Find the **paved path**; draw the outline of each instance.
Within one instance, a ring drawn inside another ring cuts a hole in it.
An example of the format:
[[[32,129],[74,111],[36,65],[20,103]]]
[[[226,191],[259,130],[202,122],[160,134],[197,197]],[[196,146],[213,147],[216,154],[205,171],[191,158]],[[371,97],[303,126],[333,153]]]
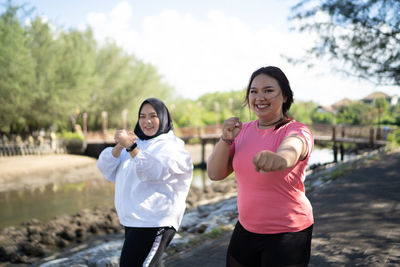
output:
[[[400,266],[400,153],[395,153],[384,157],[370,166],[356,170],[315,191],[308,195],[314,209],[315,222],[313,235],[312,252],[310,266],[319,266],[323,267],[334,266]],[[225,266],[226,251],[229,241],[230,233],[222,238],[208,242],[176,259],[171,260],[164,265],[168,267],[218,267]]]

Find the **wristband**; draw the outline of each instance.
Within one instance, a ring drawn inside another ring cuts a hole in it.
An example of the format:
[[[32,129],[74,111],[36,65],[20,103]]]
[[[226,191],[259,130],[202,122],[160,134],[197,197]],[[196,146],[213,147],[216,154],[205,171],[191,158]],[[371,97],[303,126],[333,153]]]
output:
[[[226,143],[230,145],[233,143],[233,140],[224,139],[222,134],[220,138],[220,139]]]
[[[137,143],[136,142],[134,143],[128,148],[126,148],[126,151],[129,152],[133,151],[137,146]]]

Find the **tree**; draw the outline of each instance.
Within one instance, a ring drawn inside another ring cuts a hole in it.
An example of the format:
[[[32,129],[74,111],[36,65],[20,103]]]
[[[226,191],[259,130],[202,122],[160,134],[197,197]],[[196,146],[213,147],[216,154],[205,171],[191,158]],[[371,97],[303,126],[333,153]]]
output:
[[[40,17],[25,19],[27,13],[22,6],[15,6],[9,1],[5,11],[0,16],[0,132],[11,134],[29,133],[42,128],[46,129],[54,125],[57,131],[70,129],[73,122],[82,123],[83,113],[87,113],[89,130],[100,130],[102,125],[101,117],[102,111],[108,111],[109,127],[122,127],[122,111],[128,110],[128,118],[130,123],[135,123],[137,118],[137,110],[140,104],[145,98],[155,96],[168,102],[173,92],[171,88],[153,65],[145,63],[134,56],[124,53],[122,49],[111,43],[99,47],[90,28],[83,31],[75,30],[52,29],[48,23],[43,21]],[[18,16],[22,10],[24,17]]]
[[[20,23],[17,16],[17,11],[21,8],[12,5],[9,3],[5,12],[0,17],[0,123],[0,132],[11,132],[15,131],[20,132],[24,131],[26,120],[24,115],[30,112],[29,102],[32,97],[32,82],[34,78],[33,63],[27,43],[28,39],[26,32]]]
[[[137,114],[140,103],[145,99],[149,97],[158,97],[168,103],[169,96],[173,94],[173,90],[169,85],[164,82],[163,77],[154,66],[150,64],[146,64],[132,55],[126,54],[120,47],[116,46],[112,41],[102,46],[98,53],[96,63],[96,75],[99,82],[92,95],[90,104],[87,109],[89,113],[89,122],[91,127],[98,129],[101,125],[101,118],[100,116],[102,111],[107,111],[111,127],[122,127],[122,118],[121,113],[124,109],[128,110],[128,123],[132,128],[137,119]]]
[[[314,63],[309,59],[309,55],[314,55],[313,60],[324,57],[337,62],[343,62],[350,65],[351,70],[345,72],[371,81],[378,84],[393,85],[400,85],[400,0],[302,0],[292,8],[293,15],[289,18],[297,25],[293,29],[303,32],[309,31],[317,35],[316,44],[307,51],[308,58],[293,60],[291,61]]]
[[[51,125],[57,125],[65,121],[64,114],[61,112],[64,110],[63,106],[67,101],[63,98],[59,97],[57,90],[57,74],[56,70],[60,64],[58,61],[58,55],[59,47],[56,40],[53,37],[49,25],[39,17],[30,22],[26,30],[28,34],[29,40],[27,45],[30,50],[32,58],[34,62],[34,71],[35,75],[32,84],[32,96],[29,102],[30,112],[25,115],[27,125],[30,131],[37,130],[40,128],[47,128]]]
[[[312,111],[311,117],[312,123],[318,123],[329,124],[333,125],[335,122],[335,117],[333,113],[329,112],[323,112],[325,113],[318,112],[315,108],[313,113]]]
[[[377,118],[375,122],[379,125],[381,125],[383,119],[389,111],[390,105],[387,100],[383,98],[380,98],[375,100],[374,107],[376,111],[377,115]]]
[[[400,126],[400,103],[396,105],[391,107],[390,110],[390,115],[384,118],[383,119],[382,123],[390,124],[394,124],[398,126]]]
[[[245,88],[241,90],[227,92],[223,92],[207,93],[199,97],[199,101],[201,101],[203,106],[206,110],[211,112],[218,113],[216,119],[215,117],[216,122],[221,123],[226,119],[233,116],[239,117],[243,121],[248,121],[255,118],[254,114],[250,111],[249,107],[245,105],[245,95],[246,93]],[[210,120],[206,114],[203,114],[203,121],[207,124],[211,124],[214,118]]]
[[[296,120],[306,124],[311,124],[312,122],[311,117],[313,113],[315,113],[317,106],[314,102],[308,101],[310,102],[304,102],[301,101],[293,103],[289,111],[289,116]]]
[[[357,102],[348,105],[340,107],[338,112],[336,116],[337,116],[337,123],[339,124],[341,123],[355,125],[371,125],[374,121],[376,117],[375,111],[373,106],[361,102]]]

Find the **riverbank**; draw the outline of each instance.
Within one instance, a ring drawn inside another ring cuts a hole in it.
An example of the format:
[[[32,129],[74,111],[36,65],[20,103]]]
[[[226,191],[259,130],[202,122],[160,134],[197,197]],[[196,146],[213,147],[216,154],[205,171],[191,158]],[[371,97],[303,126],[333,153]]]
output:
[[[15,191],[26,189],[32,189],[46,185],[56,183],[68,183],[87,180],[88,179],[104,179],[96,167],[96,159],[84,156],[64,154],[54,154],[50,155],[34,155],[22,156],[0,157],[0,192]]]
[[[89,247],[97,243],[118,239],[119,241],[123,240],[123,229],[120,224],[114,208],[100,207],[93,210],[84,210],[75,214],[59,216],[48,222],[44,223],[36,219],[32,219],[18,226],[6,227],[0,231],[0,262],[7,263],[29,265],[42,260],[48,261],[62,256],[59,255],[72,254]],[[236,185],[234,179],[228,179],[228,180],[212,184],[204,190],[192,186],[187,199],[187,203],[188,209],[181,227],[180,232],[190,233],[185,238],[183,243],[187,243],[193,239],[192,237],[206,232],[208,225],[210,230],[216,228],[219,224],[199,224],[198,217],[192,215],[201,210],[203,213],[202,218],[207,214],[213,217],[213,212],[216,212],[215,203],[221,203],[218,205],[223,205],[222,200],[231,198],[236,195]],[[177,246],[175,252],[181,251],[186,246]]]
[[[19,225],[4,228],[0,232],[0,265],[9,263],[18,264],[31,264],[45,257],[53,257],[62,252],[69,252],[78,248],[82,249],[82,245],[99,240],[107,240],[118,235],[121,240],[122,229],[114,209],[111,204],[109,207],[99,207],[93,210],[83,210],[73,214],[56,217],[48,222],[42,222],[34,218]],[[2,191],[31,189],[43,186],[47,184],[68,183],[86,180],[105,179],[96,168],[96,159],[88,157],[72,155],[48,155],[44,156],[0,157],[0,182]],[[214,184],[205,188],[192,187],[187,198],[187,204],[188,210],[193,210],[199,205],[216,202],[236,194],[234,179],[228,181]]]

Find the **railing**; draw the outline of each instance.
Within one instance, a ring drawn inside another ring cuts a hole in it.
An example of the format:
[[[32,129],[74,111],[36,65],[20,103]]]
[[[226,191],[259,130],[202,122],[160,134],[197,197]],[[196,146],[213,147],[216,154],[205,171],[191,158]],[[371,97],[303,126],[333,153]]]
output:
[[[313,133],[315,141],[322,142],[328,141],[339,142],[345,142],[379,144],[384,144],[387,136],[391,129],[385,129],[375,126],[363,126],[341,125],[335,126],[324,124],[314,124],[310,126]],[[175,128],[176,135],[185,141],[189,141],[196,138],[200,143],[204,140],[212,141],[219,138],[222,132],[222,125],[206,125],[208,126],[194,127],[185,127]],[[86,135],[86,139],[88,143],[113,143],[113,133],[104,133],[100,131],[98,132],[88,132]]]
[[[363,144],[372,147],[376,145],[385,145],[387,136],[391,131],[390,129],[373,126],[361,126],[341,125],[335,126],[324,124],[313,124],[310,127],[314,135],[315,142],[332,142],[335,144],[350,143]],[[30,137],[25,140],[17,137],[9,140],[3,136],[0,140],[0,156],[29,155],[37,155],[53,153],[64,153],[66,152],[62,144],[50,136],[39,136],[35,138]],[[216,143],[222,133],[222,129],[221,125],[208,125],[200,127],[185,127],[175,128],[175,134],[186,142],[202,143],[203,147],[206,143]],[[98,131],[96,132],[85,132],[86,144],[114,145],[114,133],[110,131]]]
[[[49,136],[41,136],[34,138],[31,136],[24,140],[20,137],[16,137],[9,139],[4,136],[0,139],[0,156],[15,156],[34,155],[55,154],[66,153],[65,149],[59,140],[54,139]]]
[[[370,146],[379,145],[385,145],[387,142],[387,136],[392,130],[388,128],[382,128],[378,126],[363,126],[343,125],[339,125],[335,126],[323,124],[314,124],[310,127],[312,131],[316,142],[323,142],[327,141],[336,142],[350,143],[363,144],[369,144]]]

